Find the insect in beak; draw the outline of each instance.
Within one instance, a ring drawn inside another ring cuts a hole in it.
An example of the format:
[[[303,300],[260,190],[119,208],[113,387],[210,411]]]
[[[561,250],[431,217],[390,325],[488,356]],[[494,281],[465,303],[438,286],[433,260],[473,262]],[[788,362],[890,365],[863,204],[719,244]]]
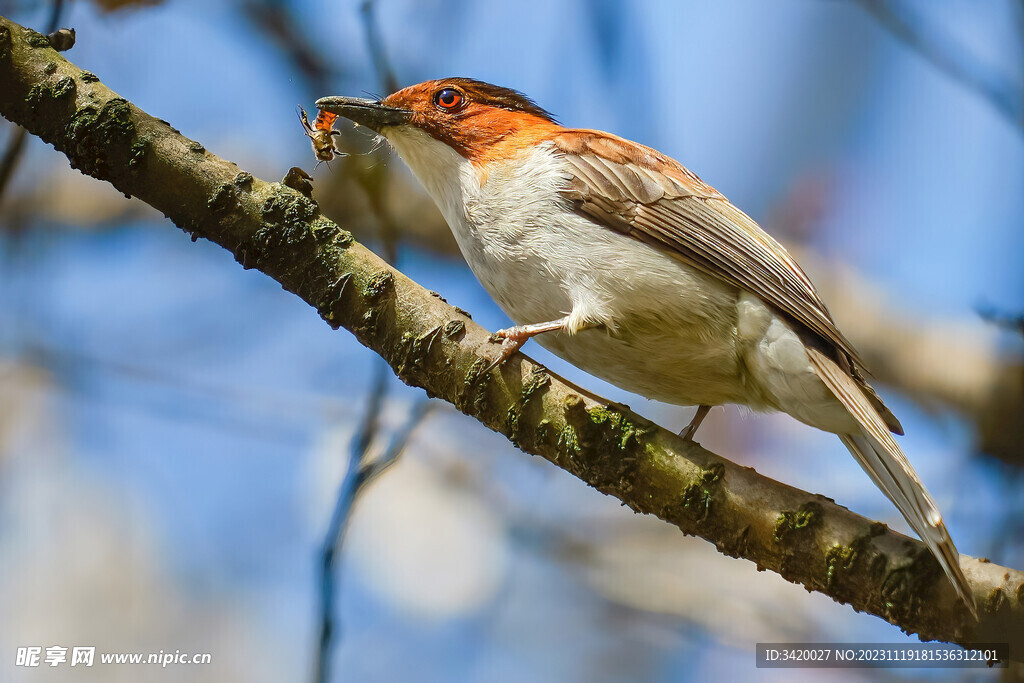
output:
[[[334,136],[340,135],[340,131],[333,130],[334,123],[339,115],[325,111],[320,111],[312,126],[304,109],[299,105],[298,110],[298,115],[306,136],[310,139],[312,148],[317,159],[317,167],[322,163],[332,161],[334,157],[344,155],[334,145]]]

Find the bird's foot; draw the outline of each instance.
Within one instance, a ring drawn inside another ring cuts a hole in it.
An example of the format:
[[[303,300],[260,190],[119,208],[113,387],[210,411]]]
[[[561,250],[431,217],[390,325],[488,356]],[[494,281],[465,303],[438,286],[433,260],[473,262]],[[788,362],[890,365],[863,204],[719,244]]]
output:
[[[532,335],[525,331],[524,327],[517,326],[500,330],[491,335],[490,340],[493,343],[501,342],[501,349],[497,358],[485,368],[483,375],[489,372],[502,364],[522,347]]]
[[[568,321],[568,317],[556,321],[517,326],[499,330],[491,336],[490,341],[495,343],[501,341],[502,345],[498,358],[484,369],[484,374],[501,365],[517,351],[532,337],[540,334],[564,329]]]
[[[687,427],[679,433],[683,440],[693,442],[695,434],[712,407],[705,405],[700,405],[697,410],[693,418]]]

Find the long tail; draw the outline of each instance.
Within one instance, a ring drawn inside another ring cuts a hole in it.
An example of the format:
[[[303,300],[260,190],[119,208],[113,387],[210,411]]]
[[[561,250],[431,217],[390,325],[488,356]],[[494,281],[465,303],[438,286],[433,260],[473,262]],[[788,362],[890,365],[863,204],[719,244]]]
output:
[[[960,567],[958,552],[943,522],[937,506],[894,439],[885,422],[855,378],[843,371],[830,359],[813,348],[808,348],[808,353],[818,375],[861,426],[861,434],[839,434],[840,438],[872,480],[895,505],[909,524],[935,556],[960,597],[977,619],[977,612],[972,590]]]

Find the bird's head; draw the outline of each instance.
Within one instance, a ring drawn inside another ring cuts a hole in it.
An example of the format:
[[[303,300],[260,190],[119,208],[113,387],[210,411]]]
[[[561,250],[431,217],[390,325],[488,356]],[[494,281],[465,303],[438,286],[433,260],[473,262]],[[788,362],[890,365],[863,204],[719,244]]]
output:
[[[558,126],[553,116],[519,92],[468,78],[448,78],[425,82],[402,89],[381,100],[374,100],[336,96],[321,98],[315,103],[319,109],[343,116],[380,134],[394,143],[400,138],[408,138],[410,132],[420,132],[446,145],[466,159],[476,162],[510,151],[507,147],[533,143]]]

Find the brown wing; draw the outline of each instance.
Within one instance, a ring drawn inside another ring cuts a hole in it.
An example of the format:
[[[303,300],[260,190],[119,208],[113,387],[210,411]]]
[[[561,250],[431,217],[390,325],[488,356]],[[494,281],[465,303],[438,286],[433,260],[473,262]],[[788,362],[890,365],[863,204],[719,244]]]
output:
[[[786,250],[726,198],[680,164],[650,148],[598,131],[570,130],[553,139],[576,175],[565,195],[585,215],[616,230],[646,242],[665,247],[688,264],[755,295],[833,349],[839,361],[862,384],[893,430],[902,433],[896,420],[859,375],[857,366],[863,366],[856,351],[836,326],[809,279]]]

